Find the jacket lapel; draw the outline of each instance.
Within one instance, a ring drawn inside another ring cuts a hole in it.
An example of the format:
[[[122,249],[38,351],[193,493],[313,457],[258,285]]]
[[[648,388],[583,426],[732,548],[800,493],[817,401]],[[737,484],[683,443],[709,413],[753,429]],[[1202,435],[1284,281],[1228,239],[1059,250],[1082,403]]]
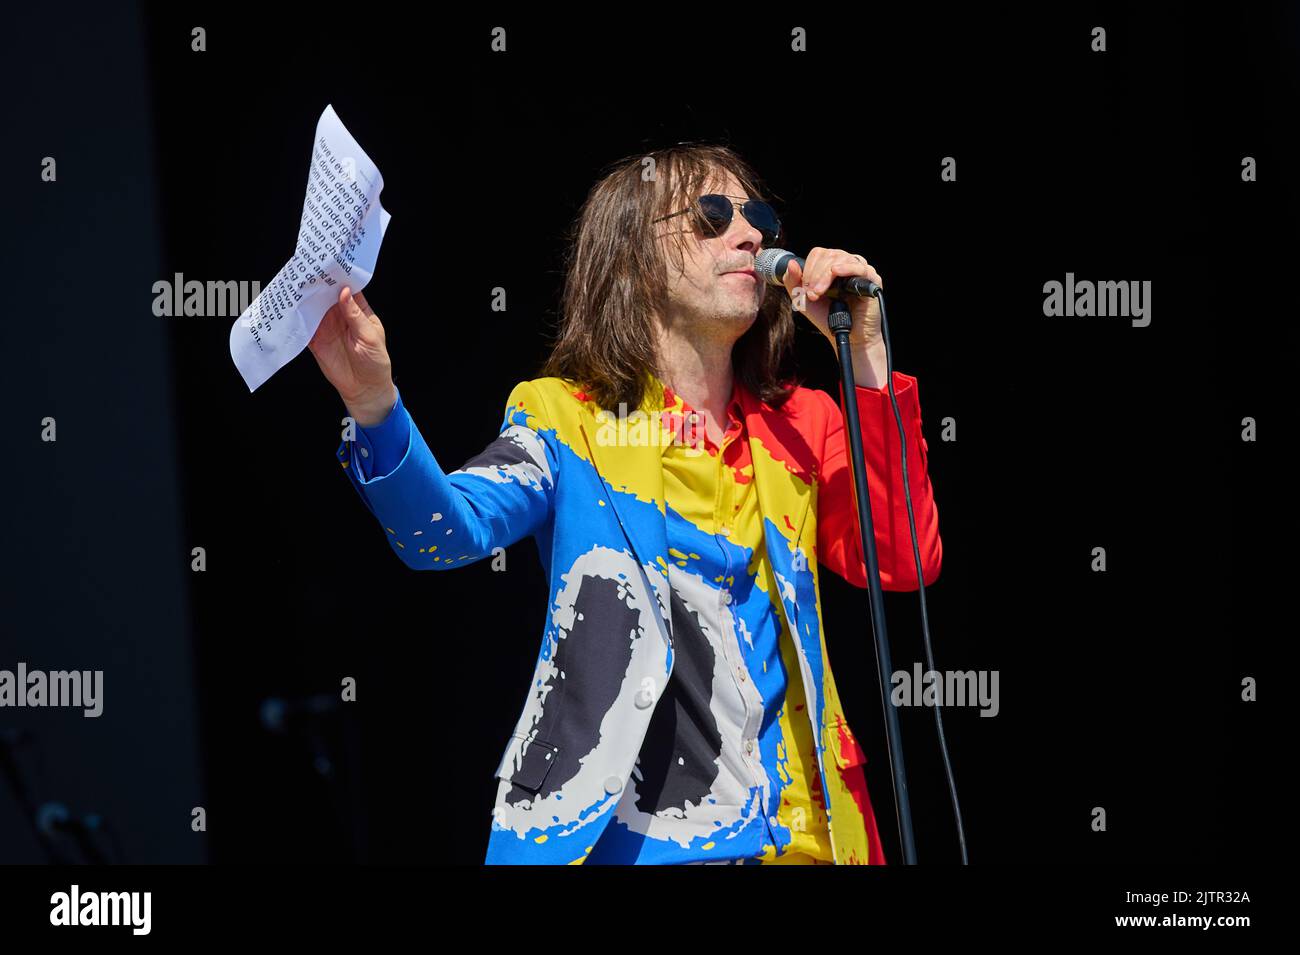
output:
[[[631,444],[621,438],[617,444],[601,443],[601,433],[627,434],[618,430],[616,417],[611,425],[596,421],[580,421],[580,427],[592,462],[607,492],[606,502],[614,512],[639,564],[649,569],[650,582],[658,594],[667,638],[670,648],[672,640],[671,608],[666,558],[668,552],[661,444]],[[646,432],[657,438],[658,418],[652,415]]]
[[[811,485],[792,472],[785,462],[790,453],[787,449],[807,440],[796,434],[788,418],[742,389],[742,403],[745,409],[746,431],[749,439],[754,482],[765,527],[765,546],[771,566],[791,584],[780,596],[791,632],[799,639],[797,594],[792,591],[797,579],[796,552],[792,546],[802,544],[805,558],[809,563],[815,559],[811,543],[803,540],[813,496]],[[780,532],[774,534],[767,526],[769,520]]]

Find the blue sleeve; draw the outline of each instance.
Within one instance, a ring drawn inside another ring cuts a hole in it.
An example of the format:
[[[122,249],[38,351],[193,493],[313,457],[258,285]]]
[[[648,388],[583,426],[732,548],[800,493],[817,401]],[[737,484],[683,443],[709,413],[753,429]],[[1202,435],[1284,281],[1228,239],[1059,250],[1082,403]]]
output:
[[[403,404],[399,389],[395,403],[383,421],[371,427],[357,427],[356,440],[358,460],[357,465],[367,480],[390,474],[404,458],[409,447],[411,419]]]
[[[521,382],[514,388],[506,404],[496,438],[460,468],[446,472],[399,399],[385,420],[372,428],[353,430],[353,440],[342,439],[335,455],[347,478],[387,535],[391,549],[411,569],[447,569],[473,563],[538,532],[553,519],[559,446],[540,389],[532,382]],[[368,475],[363,468],[377,471],[390,465],[390,453],[399,460],[387,472]]]

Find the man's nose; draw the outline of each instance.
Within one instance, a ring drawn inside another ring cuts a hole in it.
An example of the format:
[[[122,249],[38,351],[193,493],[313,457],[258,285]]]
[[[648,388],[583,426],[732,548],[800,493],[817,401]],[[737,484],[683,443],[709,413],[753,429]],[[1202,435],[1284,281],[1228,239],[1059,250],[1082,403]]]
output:
[[[740,211],[736,209],[729,233],[729,247],[755,253],[760,248],[762,240],[762,234],[744,218]]]

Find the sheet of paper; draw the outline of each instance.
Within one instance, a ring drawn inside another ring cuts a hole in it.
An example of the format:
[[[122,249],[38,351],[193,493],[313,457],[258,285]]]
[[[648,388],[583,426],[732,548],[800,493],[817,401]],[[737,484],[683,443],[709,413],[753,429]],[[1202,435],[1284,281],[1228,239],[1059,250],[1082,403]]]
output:
[[[336,303],[341,286],[346,285],[355,293],[363,290],[373,276],[382,239],[391,218],[378,201],[384,182],[378,169],[340,121],[331,105],[327,105],[317,124],[301,222],[294,255],[233,324],[230,335],[230,354],[251,393],[303,350],[313,336],[326,311]]]

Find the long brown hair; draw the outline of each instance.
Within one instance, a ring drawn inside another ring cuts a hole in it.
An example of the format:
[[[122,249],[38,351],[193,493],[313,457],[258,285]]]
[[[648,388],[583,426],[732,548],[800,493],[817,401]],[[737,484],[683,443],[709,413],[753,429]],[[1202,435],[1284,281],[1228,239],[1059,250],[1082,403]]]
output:
[[[600,407],[620,413],[620,403],[630,411],[643,407],[651,383],[647,371],[661,376],[650,313],[665,313],[667,261],[652,224],[654,219],[691,206],[713,176],[724,170],[733,173],[751,197],[772,201],[754,170],[732,150],[722,145],[687,143],[620,159],[610,165],[588,195],[570,231],[565,266],[566,273],[558,333],[540,375],[573,379]],[[786,401],[797,385],[788,371],[795,332],[789,296],[767,293],[752,327],[736,342],[732,352],[733,374],[754,396],[776,408]],[[688,232],[675,235],[676,267],[682,269]]]

